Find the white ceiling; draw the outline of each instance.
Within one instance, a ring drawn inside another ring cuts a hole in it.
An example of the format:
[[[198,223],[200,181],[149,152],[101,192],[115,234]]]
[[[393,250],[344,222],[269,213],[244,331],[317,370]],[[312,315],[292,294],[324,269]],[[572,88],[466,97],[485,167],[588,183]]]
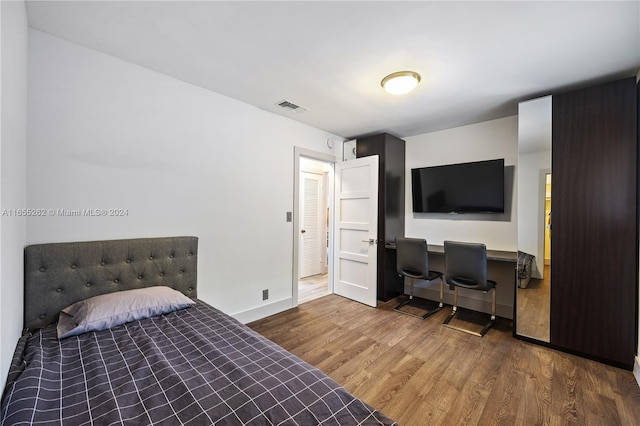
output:
[[[202,87],[347,138],[384,131],[404,137],[517,114],[518,101],[616,78],[636,75],[640,66],[640,5],[638,1],[503,2],[361,2],[338,2],[102,1],[28,1],[27,6],[29,26]],[[403,70],[416,70],[424,78],[416,91],[401,97],[386,94],[379,85],[384,75]],[[309,109],[302,113],[292,113],[274,105],[284,99]]]

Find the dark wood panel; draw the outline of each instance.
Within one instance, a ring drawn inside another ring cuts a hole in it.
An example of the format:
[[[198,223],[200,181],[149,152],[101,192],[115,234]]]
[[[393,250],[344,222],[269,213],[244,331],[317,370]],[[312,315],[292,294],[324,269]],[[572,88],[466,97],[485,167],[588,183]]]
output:
[[[636,93],[635,80],[630,78],[553,97],[552,198],[552,235],[551,246],[553,262],[551,270],[551,344],[596,358],[628,367],[632,366],[636,348],[637,296],[637,178]]]
[[[405,224],[405,141],[390,135],[385,135],[385,144],[384,148],[385,164],[384,176],[385,184],[385,192],[384,196],[385,202],[385,229],[383,245],[390,242],[394,242],[396,236],[404,236]]]

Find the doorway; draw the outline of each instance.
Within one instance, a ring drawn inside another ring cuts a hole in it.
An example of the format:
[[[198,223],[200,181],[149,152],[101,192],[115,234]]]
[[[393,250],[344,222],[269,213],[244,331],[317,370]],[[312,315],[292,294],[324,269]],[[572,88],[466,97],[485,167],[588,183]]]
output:
[[[335,157],[302,149],[295,148],[294,223],[293,296],[293,306],[313,300],[333,292],[331,276],[332,266],[332,222],[334,169]]]
[[[300,179],[299,210],[300,214],[299,227],[298,286],[298,303],[300,304],[329,294],[328,281],[329,216],[328,183],[330,164],[303,157],[300,161]]]
[[[547,173],[545,176],[545,211],[544,222],[545,220],[544,229],[544,263],[545,269],[543,277],[547,275],[547,267],[550,268],[551,262],[551,218],[552,214],[551,209],[551,173]]]

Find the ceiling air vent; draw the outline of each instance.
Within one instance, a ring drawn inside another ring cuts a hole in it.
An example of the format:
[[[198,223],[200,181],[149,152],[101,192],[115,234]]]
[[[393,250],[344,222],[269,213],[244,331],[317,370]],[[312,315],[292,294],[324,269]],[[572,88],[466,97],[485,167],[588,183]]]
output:
[[[288,111],[296,113],[301,113],[308,110],[306,108],[302,107],[291,102],[286,100],[283,100],[276,103],[276,105]]]

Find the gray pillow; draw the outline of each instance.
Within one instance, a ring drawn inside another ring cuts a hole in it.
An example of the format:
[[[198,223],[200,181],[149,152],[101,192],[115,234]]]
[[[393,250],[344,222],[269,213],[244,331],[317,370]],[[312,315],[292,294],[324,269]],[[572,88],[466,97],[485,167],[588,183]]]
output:
[[[167,313],[194,305],[194,301],[183,294],[169,287],[163,286],[156,286],[139,289],[120,291],[97,296],[74,303],[61,311],[57,326],[57,334],[59,339],[91,331],[100,331],[129,322]]]

